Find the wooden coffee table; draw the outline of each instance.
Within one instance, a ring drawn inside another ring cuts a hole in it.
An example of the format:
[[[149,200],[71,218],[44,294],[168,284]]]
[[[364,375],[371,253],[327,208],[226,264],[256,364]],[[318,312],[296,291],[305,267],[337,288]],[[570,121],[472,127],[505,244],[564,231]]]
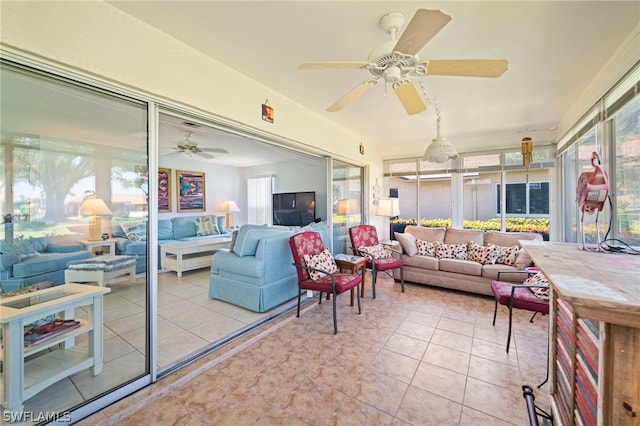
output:
[[[231,238],[221,238],[219,239],[206,239],[202,241],[193,240],[168,243],[161,245],[160,263],[163,270],[171,270],[176,272],[178,277],[182,277],[183,272],[212,266],[211,265],[211,256],[217,251],[224,249],[229,249],[231,245]]]

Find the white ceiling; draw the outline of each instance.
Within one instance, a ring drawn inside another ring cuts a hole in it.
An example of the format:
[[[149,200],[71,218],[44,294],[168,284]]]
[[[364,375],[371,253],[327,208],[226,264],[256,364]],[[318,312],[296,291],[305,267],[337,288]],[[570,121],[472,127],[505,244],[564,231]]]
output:
[[[430,96],[436,98],[442,110],[442,132],[461,152],[519,145],[523,136],[531,136],[536,144],[551,142],[559,137],[556,128],[574,102],[640,22],[640,2],[634,1],[469,2],[451,1],[426,2],[372,1],[254,1],[128,1],[108,1],[116,7],[176,38],[312,110],[361,135],[367,146],[378,150],[385,157],[421,155],[429,141],[435,136],[435,116],[433,108],[414,116],[408,116],[392,90],[386,95],[384,84],[379,84],[339,112],[329,113],[326,108],[370,75],[367,70],[297,70],[297,65],[310,61],[366,61],[369,51],[390,37],[377,26],[381,17],[391,11],[402,11],[408,22],[418,8],[441,9],[453,18],[419,53],[421,59],[508,59],[510,68],[502,77],[495,79],[463,77],[427,76],[423,81]]]

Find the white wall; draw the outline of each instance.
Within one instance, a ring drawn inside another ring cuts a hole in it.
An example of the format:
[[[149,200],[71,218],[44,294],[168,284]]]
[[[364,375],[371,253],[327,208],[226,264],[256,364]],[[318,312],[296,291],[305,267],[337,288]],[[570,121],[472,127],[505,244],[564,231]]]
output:
[[[275,175],[273,193],[316,191],[316,217],[327,220],[327,181],[328,177],[326,171],[327,171],[326,160],[313,158],[306,159],[300,158],[301,159],[271,164],[263,166],[249,168],[245,169],[245,178],[269,175]]]

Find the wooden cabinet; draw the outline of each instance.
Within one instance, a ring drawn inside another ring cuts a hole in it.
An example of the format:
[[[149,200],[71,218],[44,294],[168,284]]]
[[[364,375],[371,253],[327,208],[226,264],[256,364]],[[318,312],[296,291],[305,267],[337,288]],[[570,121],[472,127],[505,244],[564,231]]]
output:
[[[0,321],[3,333],[2,348],[3,369],[0,378],[2,385],[0,389],[0,401],[5,410],[20,412],[23,408],[23,402],[49,386],[64,378],[90,367],[94,376],[101,373],[103,361],[102,347],[103,343],[102,323],[103,309],[103,295],[110,292],[109,288],[75,284],[67,284],[5,298],[0,301]],[[28,346],[24,345],[24,326],[53,314],[66,319],[76,318],[76,309],[88,311],[88,319],[81,321],[81,326],[47,340]],[[88,348],[75,347],[75,338],[85,333],[89,335]]]
[[[597,425],[640,426],[640,257],[631,255],[584,251],[575,244],[521,241],[522,244],[552,284],[550,342],[550,391],[553,416],[556,425]]]

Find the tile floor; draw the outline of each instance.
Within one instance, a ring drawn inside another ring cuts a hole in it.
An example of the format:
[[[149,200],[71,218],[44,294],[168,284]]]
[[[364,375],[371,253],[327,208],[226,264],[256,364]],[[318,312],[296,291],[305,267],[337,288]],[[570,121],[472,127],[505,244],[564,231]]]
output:
[[[521,386],[526,383],[535,387],[537,404],[548,410],[547,384],[539,390],[534,386],[546,378],[547,317],[539,317],[531,324],[527,312],[516,312],[514,318],[515,335],[509,355],[505,352],[507,309],[500,306],[496,326],[492,327],[493,299],[418,285],[407,284],[405,294],[400,292],[400,286],[381,274],[377,288],[377,299],[371,300],[370,286],[362,304],[362,315],[348,304],[348,295],[339,296],[339,334],[332,334],[331,303],[309,304],[297,319],[294,312],[257,330],[82,421],[80,425],[137,425],[141,424],[174,425],[249,425],[257,424],[300,425],[410,424],[417,425],[528,425]]]

